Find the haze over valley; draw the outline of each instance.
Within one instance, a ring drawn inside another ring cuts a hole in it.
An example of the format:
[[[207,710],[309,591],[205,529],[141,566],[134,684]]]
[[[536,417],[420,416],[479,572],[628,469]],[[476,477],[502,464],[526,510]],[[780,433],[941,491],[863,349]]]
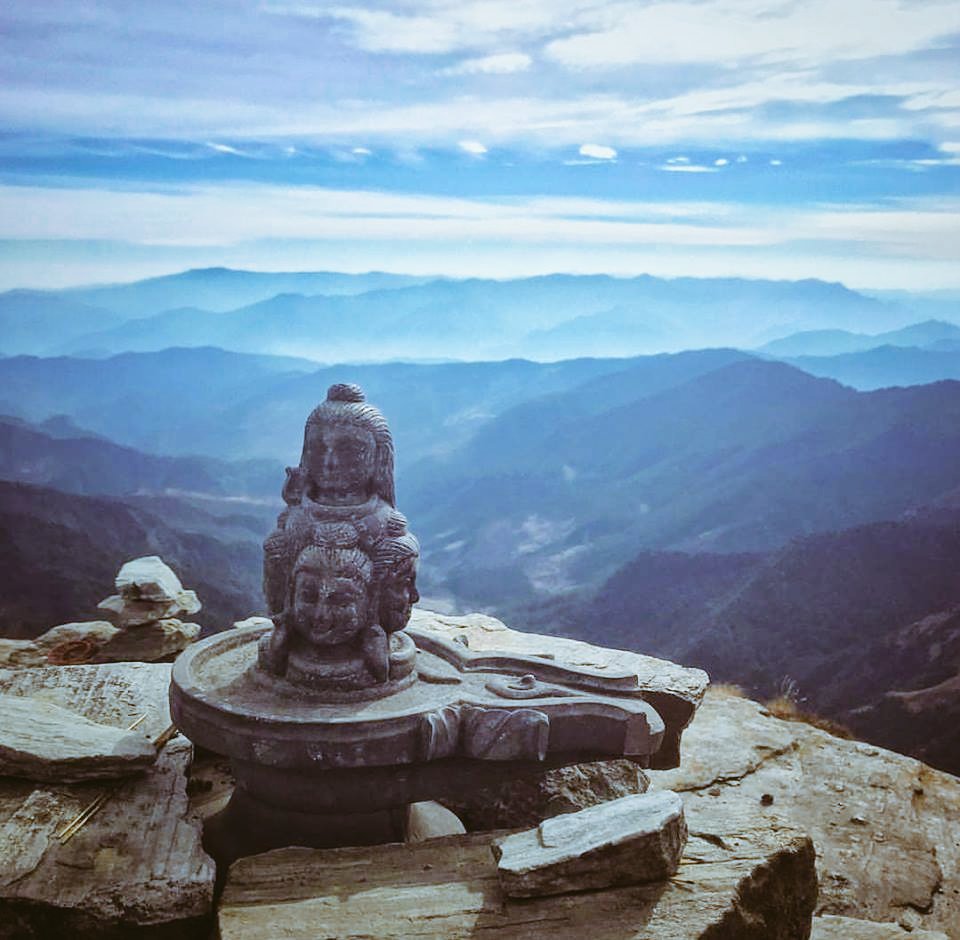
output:
[[[67,291],[12,291],[0,295],[4,355],[0,361],[0,494],[6,569],[15,573],[1,607],[8,636],[31,636],[62,620],[88,615],[121,561],[146,552],[163,554],[204,595],[203,630],[216,631],[262,608],[260,545],[280,509],[284,466],[297,463],[304,418],[334,382],[357,382],[386,413],[396,436],[399,498],[422,542],[421,592],[428,607],[489,611],[520,627],[569,635],[686,661],[768,697],[789,680],[809,706],[848,723],[860,733],[956,771],[955,701],[934,691],[960,674],[954,612],[960,605],[960,302],[917,294],[873,295],[822,282],[560,276],[501,281],[196,270],[142,282]],[[907,704],[939,715],[922,741],[903,740]],[[890,669],[890,648],[899,649],[900,669]]]

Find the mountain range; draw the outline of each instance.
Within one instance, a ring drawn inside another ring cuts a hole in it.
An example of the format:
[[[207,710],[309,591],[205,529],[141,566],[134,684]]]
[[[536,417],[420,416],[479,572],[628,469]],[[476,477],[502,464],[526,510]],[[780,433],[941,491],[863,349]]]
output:
[[[757,351],[777,358],[834,356],[865,351],[885,346],[954,351],[960,348],[960,326],[954,323],[936,319],[920,322],[898,329],[875,334],[858,333],[837,329],[802,331],[765,344]]]
[[[2,633],[27,637],[58,622],[93,617],[121,562],[135,555],[161,553],[205,602],[198,619],[209,632],[262,609],[260,543],[277,516],[284,466],[298,461],[304,420],[334,382],[357,381],[389,419],[396,442],[399,504],[423,544],[420,584],[427,605],[494,612],[517,626],[634,648],[701,666],[764,697],[786,689],[800,704],[845,722],[858,734],[958,772],[960,678],[960,328],[949,322],[955,297],[936,298],[937,319],[918,322],[909,296],[872,296],[821,282],[551,276],[508,281],[399,278],[389,275],[262,275],[216,269],[103,288],[0,294],[0,348],[9,355],[0,359],[0,557],[7,575],[0,596]]]
[[[153,351],[180,346],[216,346],[235,351],[298,356],[326,362],[527,357],[537,359],[630,355],[719,345],[752,348],[793,330],[898,328],[914,319],[907,299],[881,300],[823,280],[771,281],[730,278],[617,278],[601,275],[554,275],[510,280],[405,278],[391,275],[273,274],[207,269],[122,285],[54,292],[12,291],[0,295],[0,353],[103,356],[129,351]],[[62,328],[48,329],[57,320]]]

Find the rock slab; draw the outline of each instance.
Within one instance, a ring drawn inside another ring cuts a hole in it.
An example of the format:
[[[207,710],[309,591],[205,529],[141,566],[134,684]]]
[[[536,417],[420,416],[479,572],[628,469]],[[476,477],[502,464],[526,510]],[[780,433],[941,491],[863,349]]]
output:
[[[39,785],[11,778],[0,780],[0,938],[98,938],[201,937],[208,933],[215,874],[213,863],[202,849],[200,826],[190,817],[186,783],[192,748],[187,740],[177,737],[164,748],[151,768],[140,776],[107,783]],[[171,723],[168,708],[169,664],[122,663],[115,664],[0,670],[0,693],[29,697],[72,709],[87,718],[123,729],[145,714],[139,730],[152,741]],[[97,796],[107,790],[109,797],[101,810],[70,840],[62,844],[57,835]]]
[[[0,729],[0,776],[15,776],[37,781],[68,783],[119,777],[144,771],[154,763],[157,755],[152,743],[141,733],[93,722],[74,711],[27,696],[0,694],[0,714],[4,715]]]
[[[820,882],[819,913],[882,923],[902,923],[909,929],[939,931],[960,940],[960,780],[909,758],[871,745],[837,738],[807,724],[776,719],[759,703],[711,689],[685,735],[683,763],[677,770],[650,773],[652,785],[683,793],[688,822],[710,810],[725,827],[741,816],[761,826],[777,817],[810,834],[817,848]]]
[[[833,915],[825,915],[815,918],[810,940],[949,940],[946,934],[938,931],[916,930],[908,930],[895,923],[879,923]]]
[[[498,861],[498,873],[504,894],[513,897],[536,897],[627,884],[661,881],[676,873],[687,838],[687,829],[681,797],[669,791],[658,791],[654,793],[632,795],[543,821],[537,828],[514,834],[495,843],[493,849]]]
[[[480,833],[442,838],[416,844],[327,850],[287,848],[239,860],[229,871],[218,915],[221,940],[316,940],[321,937],[348,940],[471,940],[486,936],[508,940],[715,940],[808,940],[816,893],[814,851],[809,839],[792,828],[748,827],[739,830],[728,826],[718,841],[691,835],[679,872],[667,881],[546,897],[515,899],[503,895],[491,849],[492,834]],[[722,827],[723,819],[698,820],[690,819],[691,829]]]

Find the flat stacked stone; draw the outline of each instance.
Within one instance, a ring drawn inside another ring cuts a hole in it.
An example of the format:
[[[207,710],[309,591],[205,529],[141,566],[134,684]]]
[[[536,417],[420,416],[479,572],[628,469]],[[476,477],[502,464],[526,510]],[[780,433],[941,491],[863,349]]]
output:
[[[669,791],[658,791],[653,793],[635,794],[546,820],[537,827],[508,836],[493,845],[502,891],[510,897],[536,897],[628,884],[661,881],[676,873],[688,834],[681,797]]]
[[[193,747],[181,736],[170,741],[142,773],[117,780],[71,784],[49,782],[40,784],[13,777],[0,777],[0,937],[33,938],[68,937],[83,938],[157,937],[198,938],[208,936],[215,880],[215,867],[201,846],[201,826],[191,815],[187,793],[187,775]],[[119,738],[138,719],[137,732],[150,744],[170,726],[167,696],[170,671],[169,664],[119,663],[101,665],[0,669],[0,694],[19,697],[34,707],[44,703],[79,714],[82,720],[110,726]],[[107,795],[102,807],[70,839],[62,840],[59,834],[102,793]]]
[[[0,776],[15,776],[32,780],[65,783],[118,777],[144,771],[156,761],[156,749],[142,733],[92,721],[75,711],[40,699],[0,693],[0,713],[4,714],[0,728]]]
[[[97,657],[97,661],[160,660],[182,651],[199,636],[200,628],[196,623],[184,623],[179,617],[192,615],[202,608],[195,591],[184,589],[177,575],[157,556],[146,556],[124,563],[115,580],[117,593],[103,600],[98,607],[108,613],[120,632],[101,648]]]

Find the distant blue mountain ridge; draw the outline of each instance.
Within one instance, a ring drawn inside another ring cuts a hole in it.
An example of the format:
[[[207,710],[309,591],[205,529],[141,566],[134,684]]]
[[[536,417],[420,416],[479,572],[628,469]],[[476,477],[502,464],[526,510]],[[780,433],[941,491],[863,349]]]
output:
[[[125,284],[60,291],[10,291],[0,295],[0,354],[105,356],[125,351],[155,351],[172,347],[216,346],[234,351],[292,356],[326,362],[453,359],[500,359],[518,356],[548,361],[581,356],[623,356],[715,346],[752,348],[797,331],[841,330],[853,334],[898,330],[916,320],[908,299],[881,300],[836,284],[816,280],[776,281],[733,278],[621,278],[602,275],[553,275],[509,280],[413,278],[379,273],[353,275],[330,273],[271,274],[223,269],[205,269]],[[801,354],[773,349],[773,355]]]

